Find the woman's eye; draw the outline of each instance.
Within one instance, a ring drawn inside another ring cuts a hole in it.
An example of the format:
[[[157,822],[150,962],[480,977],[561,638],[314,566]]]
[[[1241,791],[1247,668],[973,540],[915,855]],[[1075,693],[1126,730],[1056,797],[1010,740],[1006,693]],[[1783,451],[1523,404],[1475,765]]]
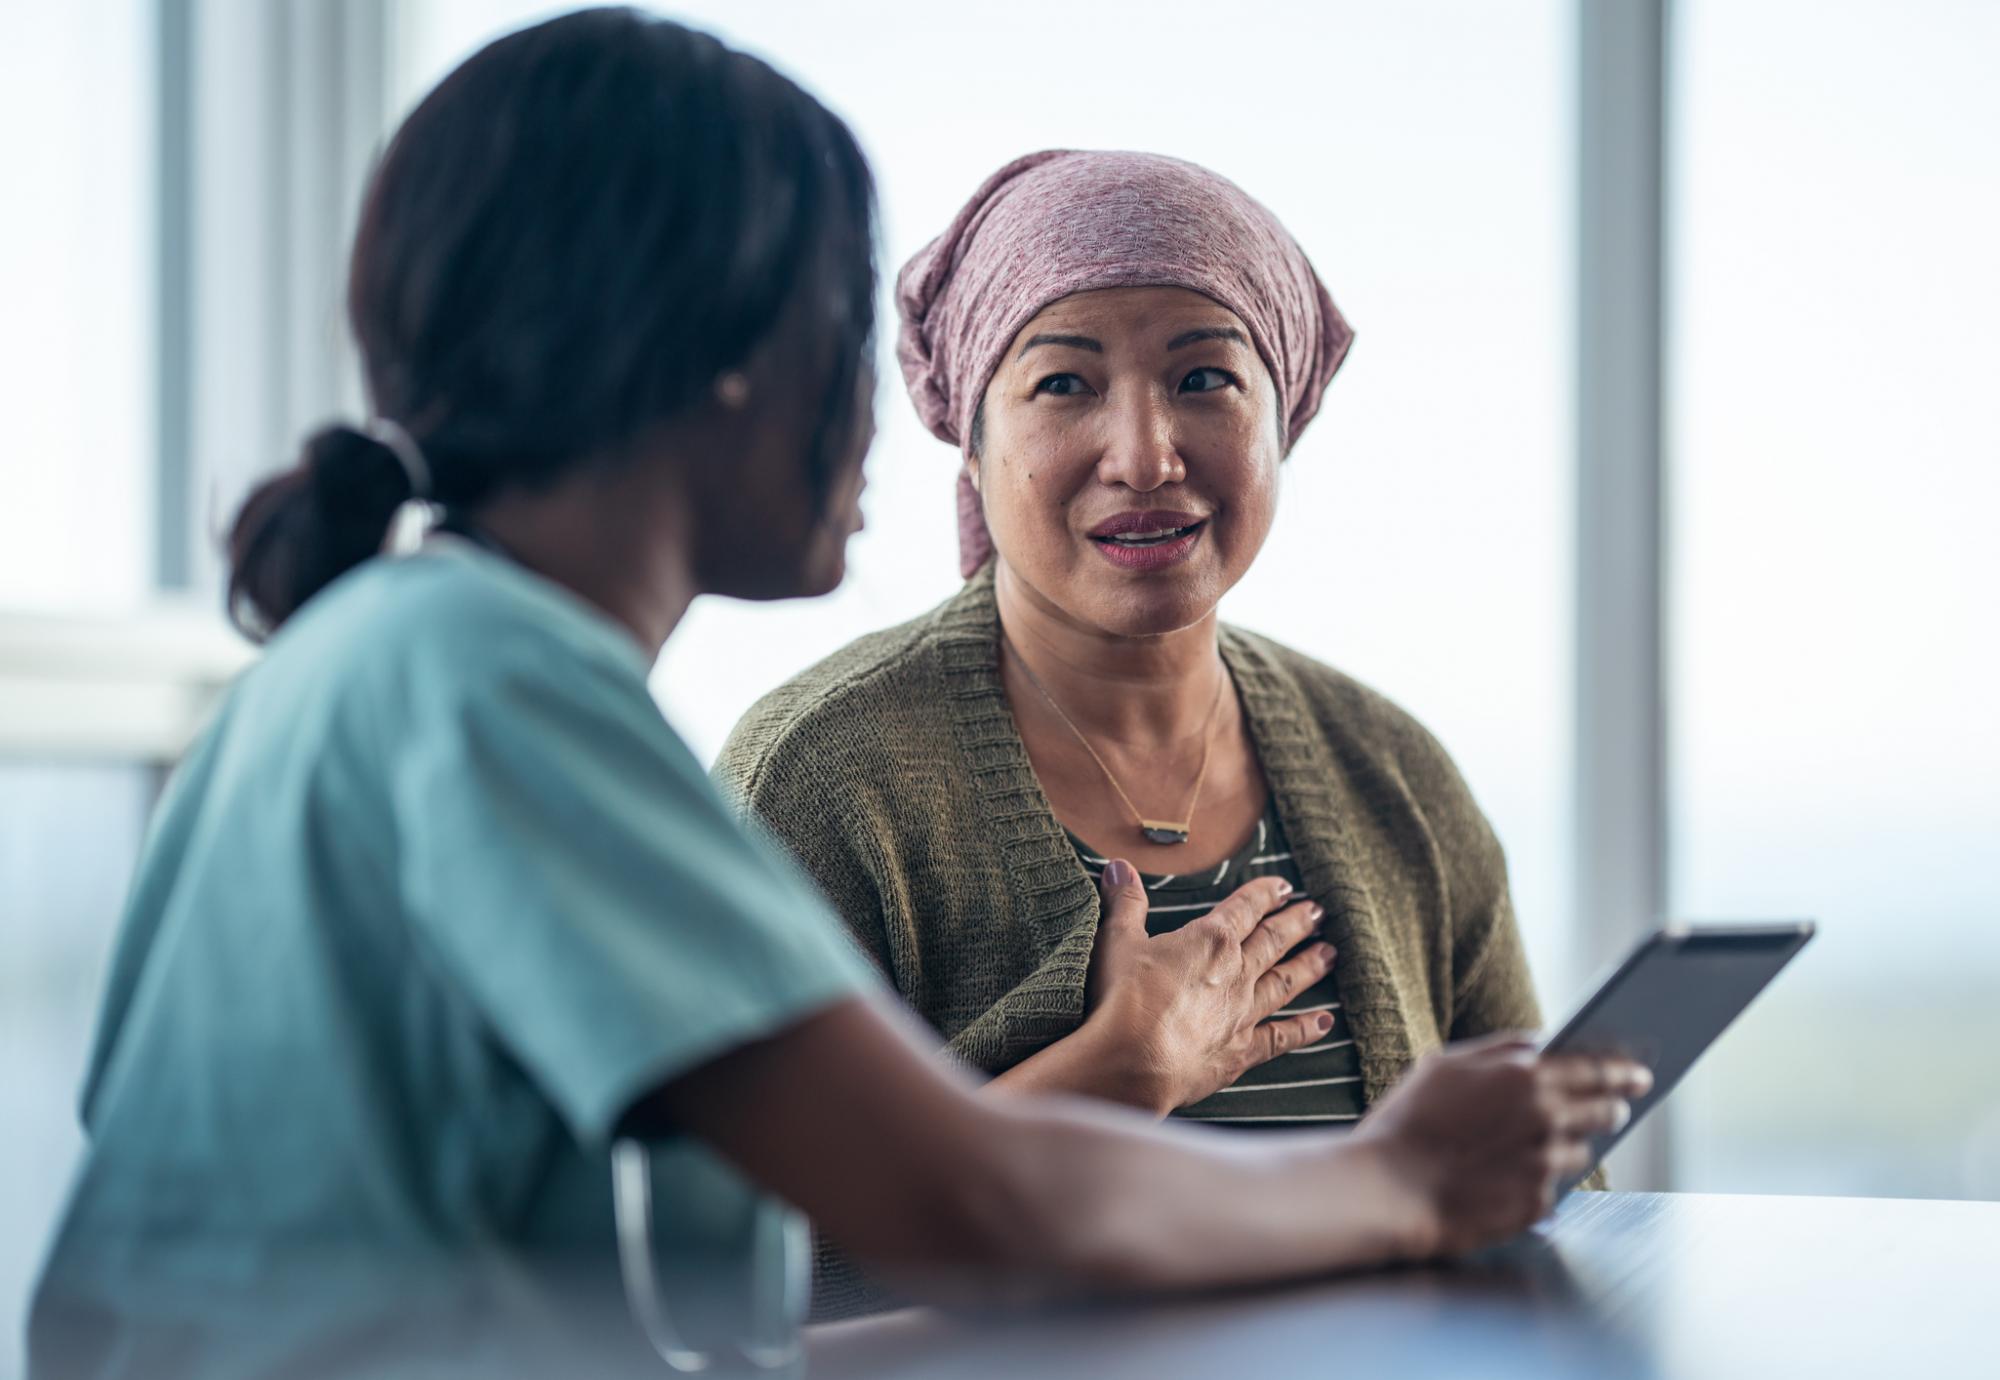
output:
[[[1046,394],[1056,396],[1073,396],[1086,390],[1086,386],[1080,377],[1072,373],[1063,373],[1049,376],[1038,382],[1035,389],[1036,394]]]
[[[1186,392],[1205,392],[1214,391],[1231,385],[1234,381],[1232,376],[1223,370],[1211,367],[1204,367],[1193,370],[1182,382],[1182,390]]]

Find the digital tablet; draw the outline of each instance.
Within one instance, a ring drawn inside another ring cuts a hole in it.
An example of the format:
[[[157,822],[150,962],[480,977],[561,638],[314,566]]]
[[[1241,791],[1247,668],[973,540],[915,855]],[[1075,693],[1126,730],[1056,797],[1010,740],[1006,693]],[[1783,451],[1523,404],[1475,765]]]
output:
[[[1543,1046],[1544,1053],[1623,1054],[1646,1064],[1654,1076],[1650,1092],[1632,1103],[1632,1117],[1623,1129],[1594,1139],[1591,1169],[1657,1104],[1667,1097],[1692,1065],[1811,938],[1815,930],[1811,920],[1737,925],[1667,927],[1642,941]],[[1587,1169],[1560,1184],[1559,1197],[1588,1175]]]

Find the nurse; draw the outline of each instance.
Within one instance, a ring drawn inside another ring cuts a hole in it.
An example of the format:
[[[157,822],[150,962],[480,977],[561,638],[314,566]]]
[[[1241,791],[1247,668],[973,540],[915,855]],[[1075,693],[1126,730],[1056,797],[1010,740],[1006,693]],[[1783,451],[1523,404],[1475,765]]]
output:
[[[766,599],[825,592],[840,580],[872,431],[872,190],[863,157],[840,121],[768,67],[687,29],[625,11],[583,11],[497,41],[442,82],[395,136],[368,191],[351,264],[349,308],[377,418],[313,436],[296,466],[254,492],[231,532],[233,610],[269,646],[176,773],[155,819],[121,928],[81,1102],[89,1142],[36,1289],[29,1339],[32,1370],[45,1375],[593,1375],[796,1369],[805,1244],[789,1200],[887,1278],[934,1299],[1243,1284],[1455,1252],[1514,1233],[1548,1208],[1550,1178],[1581,1166],[1586,1136],[1619,1123],[1646,1075],[1620,1062],[1539,1060],[1518,1042],[1494,1040],[1425,1061],[1348,1136],[1243,1144],[1082,1102],[983,1098],[885,992],[792,864],[741,830],[647,693],[647,671],[696,594]],[[1249,972],[1298,917],[1275,879],[1203,922]],[[378,557],[394,514],[413,497],[443,509],[442,530],[414,557]]]

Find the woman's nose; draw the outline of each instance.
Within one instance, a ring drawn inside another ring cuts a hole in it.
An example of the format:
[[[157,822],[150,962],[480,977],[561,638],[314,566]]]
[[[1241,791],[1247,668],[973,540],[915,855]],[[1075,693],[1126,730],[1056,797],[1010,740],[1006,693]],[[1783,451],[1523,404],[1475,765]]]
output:
[[[1114,409],[1110,439],[1097,469],[1101,482],[1122,484],[1142,493],[1184,479],[1186,471],[1174,440],[1171,411],[1161,399],[1136,397]]]

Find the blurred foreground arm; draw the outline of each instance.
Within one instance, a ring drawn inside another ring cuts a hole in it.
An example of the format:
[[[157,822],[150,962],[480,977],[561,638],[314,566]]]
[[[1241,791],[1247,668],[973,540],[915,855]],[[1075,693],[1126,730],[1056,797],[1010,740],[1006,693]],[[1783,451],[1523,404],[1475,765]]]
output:
[[[1588,1136],[1622,1123],[1646,1076],[1637,1066],[1608,1061],[1539,1059],[1520,1041],[1494,1039],[1424,1059],[1351,1136],[1254,1139],[1153,1124],[1140,1116],[1081,1099],[981,1096],[971,1079],[941,1064],[912,1020],[865,999],[849,999],[679,1078],[630,1113],[625,1130],[639,1135],[676,1129],[703,1137],[760,1184],[788,1199],[900,1289],[925,1301],[991,1302],[1062,1294],[1155,1292],[1277,1280],[1457,1252],[1516,1234],[1548,1211],[1553,1179],[1582,1165]]]

